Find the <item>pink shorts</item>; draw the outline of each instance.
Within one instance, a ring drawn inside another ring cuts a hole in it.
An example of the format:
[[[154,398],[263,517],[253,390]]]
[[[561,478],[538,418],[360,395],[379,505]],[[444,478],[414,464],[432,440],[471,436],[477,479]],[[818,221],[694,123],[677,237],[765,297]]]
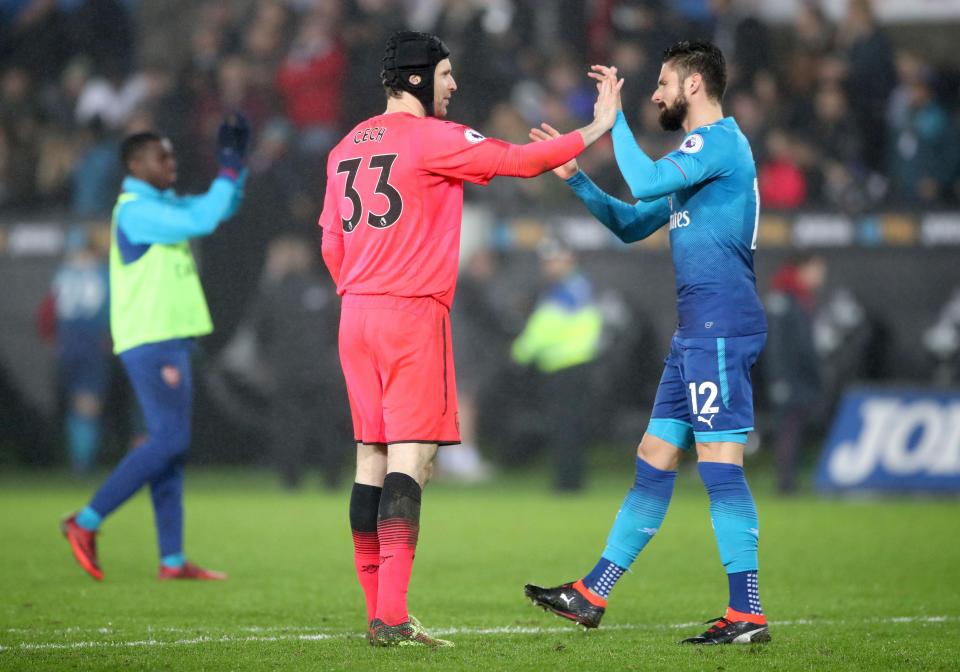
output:
[[[449,311],[443,304],[432,298],[407,298],[384,295],[347,295],[343,296],[339,335],[339,352],[349,398],[356,441],[364,443],[422,443],[453,444],[460,442],[457,402]]]

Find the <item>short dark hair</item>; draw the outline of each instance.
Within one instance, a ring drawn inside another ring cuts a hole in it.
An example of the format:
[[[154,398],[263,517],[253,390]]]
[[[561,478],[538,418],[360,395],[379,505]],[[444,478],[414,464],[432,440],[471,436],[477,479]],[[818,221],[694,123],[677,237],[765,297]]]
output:
[[[124,170],[128,170],[130,162],[140,154],[147,145],[153,142],[160,142],[164,139],[158,134],[151,131],[146,131],[133,134],[128,136],[122,141],[120,149],[120,159]]]
[[[681,82],[693,73],[700,73],[704,81],[707,94],[718,102],[722,102],[727,82],[725,59],[720,49],[710,42],[701,40],[693,41],[680,41],[667,48],[663,53],[663,63],[671,63],[680,76]]]

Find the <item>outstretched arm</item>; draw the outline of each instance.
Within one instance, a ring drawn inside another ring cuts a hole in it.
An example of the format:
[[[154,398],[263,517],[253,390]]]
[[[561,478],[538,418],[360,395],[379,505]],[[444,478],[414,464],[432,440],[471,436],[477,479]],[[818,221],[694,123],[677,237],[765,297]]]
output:
[[[639,201],[633,206],[602,191],[584,172],[580,171],[565,181],[594,216],[621,240],[626,243],[630,243],[645,239],[663,226],[668,223],[670,215],[668,199],[663,197],[651,202]]]
[[[619,101],[619,92],[624,81],[610,77],[598,82],[598,97],[594,109],[594,119],[590,124],[565,135],[558,134],[546,142],[523,145],[517,145],[495,139],[488,139],[471,129],[453,124],[438,124],[432,131],[436,134],[424,148],[423,165],[429,172],[485,185],[495,176],[533,177],[564,164],[577,156],[588,146],[600,138],[613,126]]]
[[[162,199],[135,199],[122,206],[118,213],[118,224],[133,244],[172,244],[191,238],[210,234],[232,213],[237,195],[241,188],[237,181],[222,177],[218,177],[207,192],[198,196]]]
[[[644,239],[669,221],[670,211],[666,196],[649,203],[641,201],[632,205],[615,198],[604,192],[584,173],[579,169],[578,162],[574,159],[556,168],[553,172],[567,183],[595,217],[624,242],[629,243]],[[541,128],[532,128],[529,135],[535,144],[546,141],[559,135],[559,131],[544,122]]]

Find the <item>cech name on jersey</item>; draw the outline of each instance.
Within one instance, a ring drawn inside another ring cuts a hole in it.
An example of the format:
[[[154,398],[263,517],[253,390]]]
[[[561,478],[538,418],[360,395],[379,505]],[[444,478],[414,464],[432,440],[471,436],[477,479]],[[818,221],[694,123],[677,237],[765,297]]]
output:
[[[689,226],[691,221],[689,211],[685,210],[671,213],[669,223],[669,230],[673,230]]]
[[[374,127],[358,130],[355,134],[352,141],[356,144],[359,144],[372,141],[379,143],[383,140],[387,129],[384,127]]]

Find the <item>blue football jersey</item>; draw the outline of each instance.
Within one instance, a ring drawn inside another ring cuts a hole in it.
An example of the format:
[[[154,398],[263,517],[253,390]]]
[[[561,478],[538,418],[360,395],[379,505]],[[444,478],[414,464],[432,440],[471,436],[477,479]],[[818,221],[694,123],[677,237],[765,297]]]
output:
[[[765,332],[767,328],[763,307],[757,292],[754,264],[759,214],[759,201],[756,170],[750,145],[733,118],[727,117],[713,124],[697,128],[685,137],[679,148],[663,157],[680,170],[689,186],[667,197],[670,212],[669,235],[677,287],[679,323],[677,335],[682,338],[742,336]]]

